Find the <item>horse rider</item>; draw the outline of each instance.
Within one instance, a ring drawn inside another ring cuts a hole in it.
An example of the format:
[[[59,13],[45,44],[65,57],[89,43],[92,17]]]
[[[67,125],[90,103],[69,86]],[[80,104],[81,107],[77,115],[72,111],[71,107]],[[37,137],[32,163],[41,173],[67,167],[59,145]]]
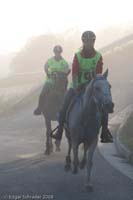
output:
[[[65,120],[66,112],[68,107],[72,101],[73,97],[83,89],[88,82],[94,78],[96,74],[102,73],[103,67],[103,62],[102,55],[97,51],[96,51],[94,47],[96,36],[92,31],[84,31],[81,38],[83,45],[83,46],[75,55],[73,59],[72,68],[72,83],[65,97],[63,104],[59,113],[59,117],[58,121],[59,123],[58,128],[55,134],[51,135],[54,139],[61,140],[63,131],[63,127]],[[108,113],[103,113],[102,121],[102,125],[101,142],[105,143],[112,142],[113,142],[113,139],[111,134],[108,128]]]
[[[62,72],[66,74],[68,74],[70,71],[69,66],[67,62],[61,55],[63,51],[63,49],[60,45],[56,45],[53,49],[54,55],[53,57],[49,58],[44,66],[44,70],[46,74],[46,79],[40,95],[39,98],[38,106],[37,107],[34,111],[34,115],[41,115],[42,111],[42,109],[44,102],[44,98],[47,93],[47,92],[51,87],[54,83],[51,77],[51,74],[54,72]]]

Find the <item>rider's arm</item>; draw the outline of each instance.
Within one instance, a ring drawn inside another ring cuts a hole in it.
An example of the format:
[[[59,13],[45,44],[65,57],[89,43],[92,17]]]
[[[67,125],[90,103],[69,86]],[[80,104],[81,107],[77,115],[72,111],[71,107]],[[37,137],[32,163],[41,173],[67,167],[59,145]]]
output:
[[[48,78],[49,76],[48,70],[49,66],[47,61],[44,66],[44,70],[47,76]]]
[[[103,60],[102,56],[101,56],[97,64],[96,69],[96,74],[100,74],[99,73],[101,74],[103,71]]]
[[[68,62],[64,59],[65,63],[64,69],[64,73],[68,75],[69,74],[71,70],[70,70]]]
[[[77,89],[78,87],[78,82],[79,68],[79,64],[77,56],[75,55],[73,59],[72,68],[72,78],[74,89]]]
[[[71,70],[70,69],[68,63],[66,63],[65,68],[64,70],[65,74],[69,74]]]

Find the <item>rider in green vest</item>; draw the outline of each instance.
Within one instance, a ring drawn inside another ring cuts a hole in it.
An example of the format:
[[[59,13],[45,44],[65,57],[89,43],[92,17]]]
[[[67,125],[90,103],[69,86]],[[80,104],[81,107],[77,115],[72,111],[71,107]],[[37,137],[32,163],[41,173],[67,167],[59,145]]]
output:
[[[52,78],[51,77],[52,73],[55,72],[62,72],[68,74],[70,70],[69,71],[69,66],[67,62],[61,55],[61,54],[63,51],[62,47],[60,45],[56,45],[53,50],[53,51],[55,55],[51,58],[49,58],[44,67],[44,68],[46,75],[46,79],[42,90],[40,95],[39,100],[38,107],[34,110],[34,114],[37,115],[41,115],[42,111],[42,107],[44,102],[44,98],[49,88],[50,89],[53,85],[54,87],[54,82]]]
[[[86,84],[88,84],[88,81],[91,81],[95,76],[95,74],[102,73],[103,65],[103,61],[102,57],[100,53],[94,49],[94,45],[96,37],[94,33],[91,31],[85,31],[82,35],[81,39],[83,44],[83,46],[75,55],[73,60],[72,69],[72,83],[70,84],[70,88],[67,93],[64,100],[62,107],[59,113],[59,124],[58,128],[56,132],[52,137],[55,139],[61,140],[63,131],[63,126],[65,121],[65,117],[67,109],[71,102],[74,96],[84,89]],[[101,142],[112,142],[112,136],[108,128],[108,115],[106,112],[103,116],[102,123],[102,127]]]
[[[96,67],[99,60],[101,58],[101,54],[99,52],[95,51],[95,53],[94,57],[90,58],[84,58],[81,56],[82,50],[81,50],[77,52],[75,56],[77,56],[77,59],[79,63],[80,68],[79,71],[76,82],[75,83],[76,85],[74,86],[74,82],[75,81],[71,82],[71,87],[74,88],[74,87],[78,88],[81,86],[86,85],[84,84],[88,83],[88,79],[92,80],[91,79],[95,77],[96,71]]]

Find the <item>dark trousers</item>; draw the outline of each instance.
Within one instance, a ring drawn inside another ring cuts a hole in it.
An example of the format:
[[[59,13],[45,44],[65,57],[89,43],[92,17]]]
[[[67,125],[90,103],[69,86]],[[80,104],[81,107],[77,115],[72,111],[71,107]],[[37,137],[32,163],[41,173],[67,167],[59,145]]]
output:
[[[102,131],[100,137],[102,139],[106,138],[111,136],[112,137],[110,132],[108,128],[108,122],[109,114],[108,113],[103,111],[102,119],[101,123],[102,127]]]

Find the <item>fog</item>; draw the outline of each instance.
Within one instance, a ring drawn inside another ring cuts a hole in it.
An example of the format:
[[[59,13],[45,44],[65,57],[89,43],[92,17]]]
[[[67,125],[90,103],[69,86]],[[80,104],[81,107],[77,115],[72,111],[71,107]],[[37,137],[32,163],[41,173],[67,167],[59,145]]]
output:
[[[0,81],[0,87],[14,87],[18,86],[25,87],[27,83],[27,88],[33,88],[34,84],[37,83],[36,85],[41,85],[44,79],[45,74],[44,73],[43,66],[47,59],[53,55],[53,46],[56,44],[61,44],[63,47],[63,55],[68,61],[71,66],[72,59],[74,54],[82,44],[81,43],[81,32],[76,29],[72,29],[62,34],[45,34],[30,38],[26,44],[16,52],[8,55],[0,56],[0,78],[4,78],[3,81]],[[121,30],[119,35],[113,34],[118,32],[118,28],[114,27],[114,29],[110,27],[109,29],[106,29],[106,36],[105,33],[105,28],[103,31],[97,33],[96,48],[102,53],[104,62],[104,71],[107,67],[109,70],[109,80],[112,86],[112,93],[114,101],[116,105],[115,108],[116,113],[133,102],[132,88],[133,84],[133,77],[132,79],[133,70],[132,65],[133,61],[132,57],[133,47],[133,30],[128,27],[123,31]],[[7,75],[10,78],[6,79]]]
[[[60,33],[52,34],[54,33],[46,33],[41,35],[29,37],[27,41],[23,43],[23,46],[22,46],[15,51],[12,48],[12,52],[9,54],[0,55],[0,78],[2,78],[10,74],[10,72],[14,73],[18,73],[30,71],[42,71],[43,66],[46,61],[48,57],[52,56],[53,54],[52,50],[54,45],[59,44],[63,45],[63,55],[71,64],[74,53],[81,47],[82,43],[81,42],[81,37],[82,31],[75,27],[72,28]],[[102,49],[108,45],[110,46],[110,44],[124,38],[133,33],[133,26],[129,23],[128,25],[126,24],[119,25],[115,26],[115,25],[107,27],[98,31],[96,31],[96,35],[97,37],[95,45],[96,49]],[[116,46],[117,48],[117,43]],[[15,62],[15,67],[14,65]]]

